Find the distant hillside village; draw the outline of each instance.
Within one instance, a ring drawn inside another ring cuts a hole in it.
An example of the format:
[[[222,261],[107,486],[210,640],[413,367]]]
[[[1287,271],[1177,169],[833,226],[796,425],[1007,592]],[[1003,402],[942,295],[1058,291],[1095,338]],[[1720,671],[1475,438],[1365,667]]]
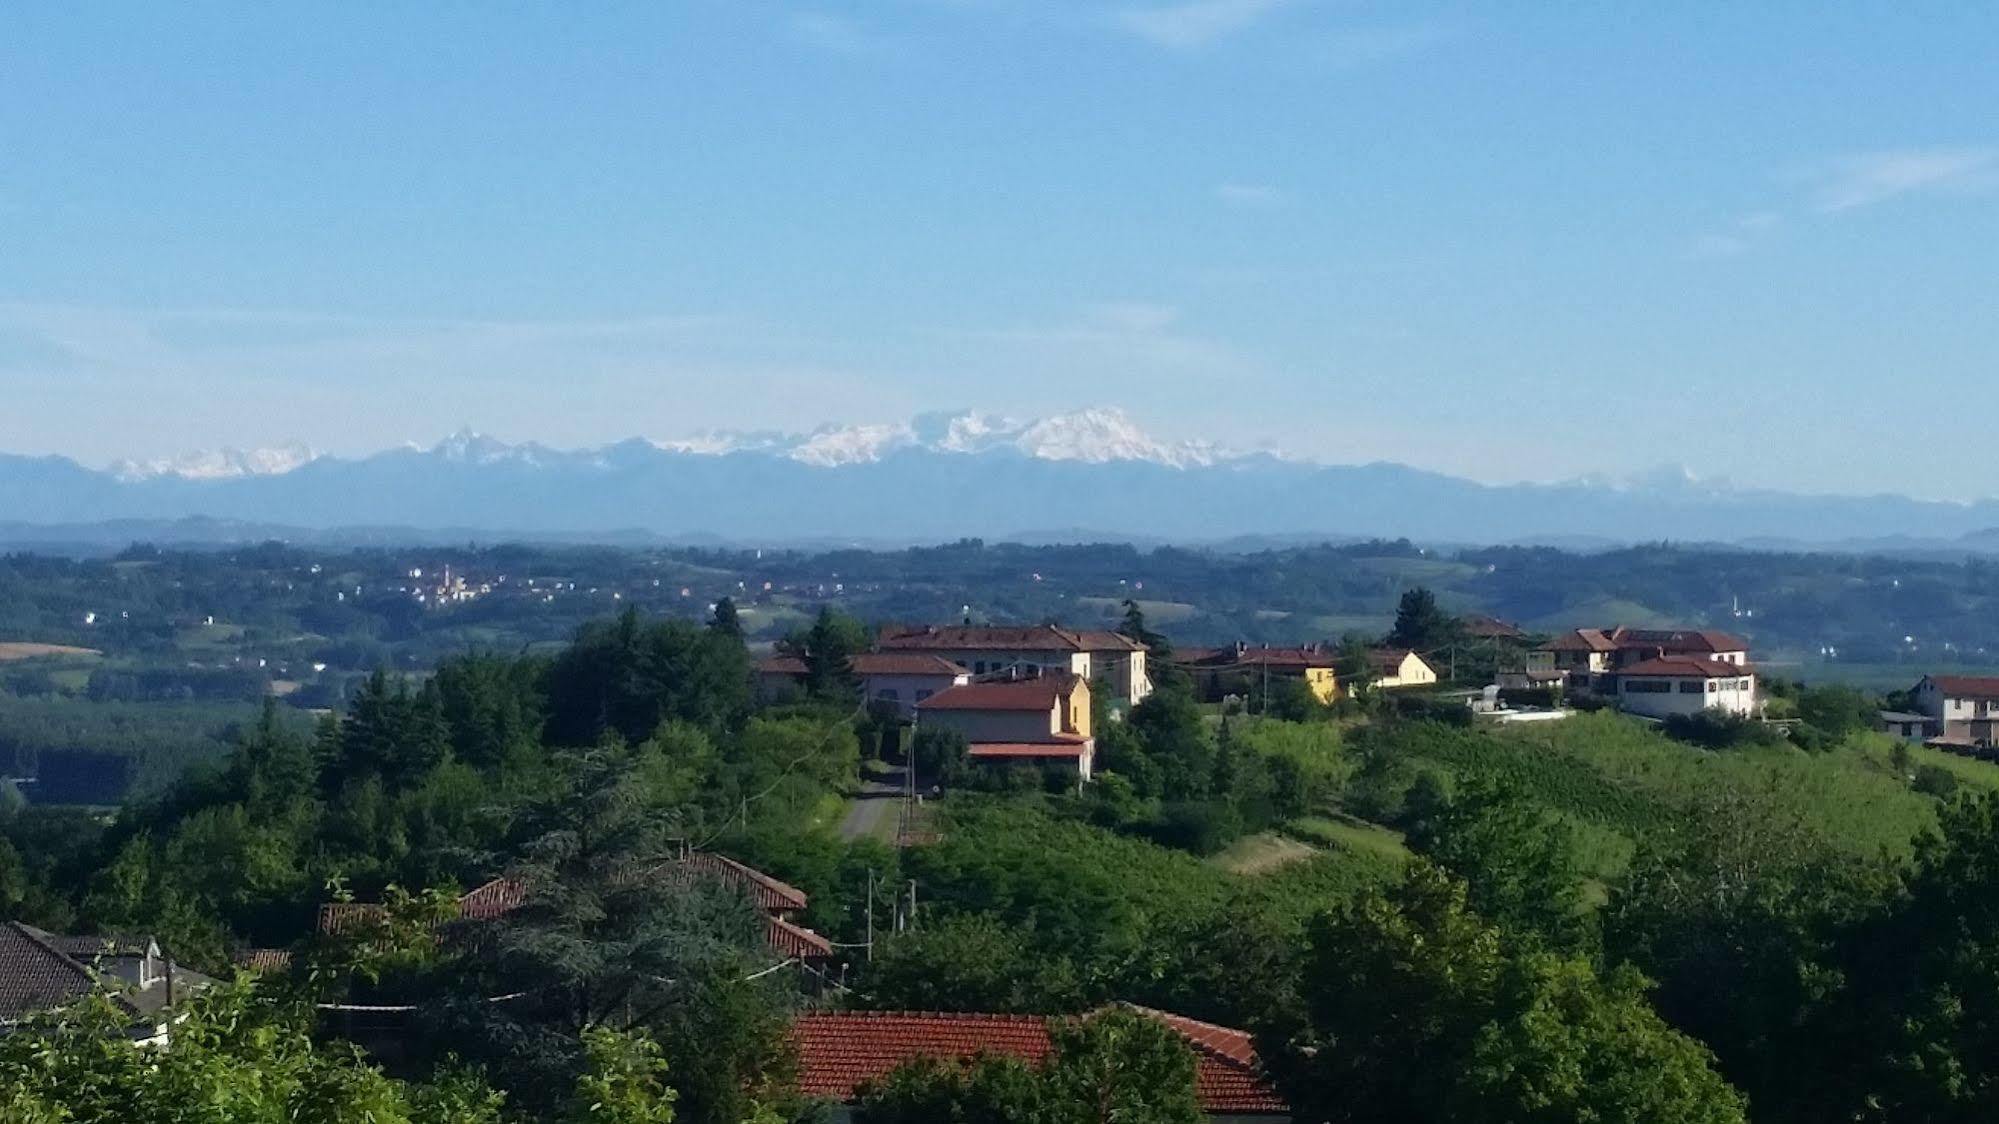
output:
[[[1646,721],[1762,721],[1767,702],[1747,639],[1710,628],[1577,628],[1551,636],[1535,636],[1512,623],[1476,613],[1434,625],[1426,648],[1363,641],[1175,647],[1163,635],[1146,642],[1142,621],[1127,631],[1080,630],[1054,625],[887,626],[846,664],[862,697],[878,713],[963,738],[974,764],[1057,767],[1089,781],[1095,754],[1094,722],[1113,719],[1154,691],[1155,673],[1182,678],[1204,704],[1257,712],[1270,706],[1273,692],[1300,693],[1319,706],[1333,707],[1395,692],[1466,710],[1477,720],[1505,723],[1560,720],[1580,710],[1612,709]],[[1889,697],[1908,709],[1881,709],[1876,729],[1935,747],[1979,756],[1999,755],[1999,677],[1938,675]],[[812,675],[805,653],[777,650],[756,664],[757,695],[767,703],[801,696]],[[1419,589],[1414,602],[1436,610]],[[1788,722],[1769,722],[1780,734]]]

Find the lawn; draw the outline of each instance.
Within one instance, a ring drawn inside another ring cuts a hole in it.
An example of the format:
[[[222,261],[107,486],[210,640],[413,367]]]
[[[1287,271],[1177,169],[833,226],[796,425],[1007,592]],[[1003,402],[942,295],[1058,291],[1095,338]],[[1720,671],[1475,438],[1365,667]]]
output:
[[[1285,865],[1314,857],[1319,850],[1295,838],[1275,832],[1266,831],[1242,837],[1222,851],[1208,858],[1208,862],[1233,874],[1247,876],[1261,875]]]

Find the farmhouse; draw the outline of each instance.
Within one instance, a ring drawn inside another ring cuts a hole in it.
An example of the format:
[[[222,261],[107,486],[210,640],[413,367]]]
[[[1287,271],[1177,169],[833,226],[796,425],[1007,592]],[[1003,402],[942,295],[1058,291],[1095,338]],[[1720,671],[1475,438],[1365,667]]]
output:
[[[1371,687],[1381,689],[1398,689],[1434,685],[1440,679],[1434,668],[1413,651],[1398,649],[1373,649],[1366,654],[1372,678]]]
[[[916,704],[939,692],[969,682],[971,675],[965,668],[935,654],[912,651],[861,653],[850,658],[849,664],[866,700],[895,709],[908,718]],[[782,698],[804,686],[808,667],[800,657],[780,655],[761,660],[756,669],[758,696],[765,701]]]
[[[1700,629],[1633,629],[1620,626],[1608,630],[1585,628],[1565,632],[1527,655],[1526,670],[1543,683],[1548,682],[1547,672],[1559,673],[1559,680],[1570,689],[1613,697],[1621,696],[1616,677],[1634,665],[1664,657],[1687,657],[1716,660],[1747,668],[1749,662],[1746,642],[1724,632]]]
[[[1035,1066],[1046,1062],[1053,1052],[1049,1017],[1034,1015],[869,1011],[829,1011],[802,1014],[792,1024],[790,1039],[798,1061],[798,1082],[801,1093],[837,1105],[831,1119],[843,1123],[853,1120],[852,1107],[862,1087],[885,1078],[902,1064],[924,1057],[964,1063],[983,1056],[1016,1058]],[[1267,1078],[1249,1033],[1149,1009],[1132,1008],[1170,1027],[1184,1038],[1196,1057],[1195,1092],[1201,1112],[1212,1121],[1279,1124],[1290,1119],[1291,1108]]]
[[[941,657],[968,670],[974,677],[1003,673],[1028,675],[1064,672],[1102,685],[1111,699],[1132,705],[1151,693],[1145,646],[1117,632],[1072,630],[1053,625],[1017,627],[963,625],[940,627],[884,627],[875,645],[882,652],[921,652]]]
[[[1955,745],[1989,748],[1999,744],[1999,677],[1933,675],[1922,678],[1914,689],[1915,707],[1928,721],[1923,735]]]
[[[1031,677],[974,682],[948,690],[917,704],[919,728],[953,730],[965,738],[972,762],[985,764],[1052,764],[1074,768],[1079,781],[1089,781],[1093,767],[1092,700],[1089,682],[1076,674],[1054,672]]]
[[[697,851],[630,872],[634,882],[646,881],[685,889],[700,884],[717,885],[746,896],[764,916],[765,941],[771,953],[817,967],[834,959],[834,947],[821,935],[796,923],[793,918],[808,907],[805,892],[728,857],[705,851]],[[488,922],[505,918],[529,902],[529,885],[510,877],[498,877],[460,896],[456,922]],[[385,908],[378,903],[336,902],[321,905],[317,922],[320,933],[336,935],[385,916]]]
[[[1227,695],[1251,695],[1276,679],[1301,679],[1320,703],[1331,703],[1338,695],[1337,656],[1330,650],[1315,644],[1292,648],[1257,647],[1239,643],[1229,648],[1190,651],[1178,664],[1191,677],[1198,695],[1206,701],[1216,701]]]
[[[1619,707],[1629,713],[1656,718],[1692,715],[1711,710],[1748,718],[1757,712],[1756,684],[1753,668],[1713,656],[1666,655],[1627,665],[1616,675]]]
[[[0,1031],[34,1012],[63,1006],[103,989],[114,1004],[131,1017],[130,1038],[146,1044],[165,1043],[173,1020],[172,1008],[216,981],[173,962],[151,937],[119,938],[61,936],[18,922],[0,923]]]

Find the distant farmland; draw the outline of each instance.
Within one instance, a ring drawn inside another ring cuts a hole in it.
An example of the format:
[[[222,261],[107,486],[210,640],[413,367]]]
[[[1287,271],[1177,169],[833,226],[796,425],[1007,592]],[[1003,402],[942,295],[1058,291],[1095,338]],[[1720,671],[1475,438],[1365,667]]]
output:
[[[98,650],[64,645],[23,642],[0,642],[0,663],[52,657],[94,657],[102,654]]]

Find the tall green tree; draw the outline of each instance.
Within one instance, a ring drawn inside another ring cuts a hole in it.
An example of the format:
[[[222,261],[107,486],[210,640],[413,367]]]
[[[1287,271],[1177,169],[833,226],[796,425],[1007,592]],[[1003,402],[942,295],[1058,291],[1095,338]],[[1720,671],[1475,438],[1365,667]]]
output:
[[[1426,587],[1419,586],[1404,592],[1400,598],[1393,627],[1385,640],[1390,646],[1420,651],[1428,651],[1448,644],[1459,635],[1459,622],[1441,608],[1433,592]]]
[[[1565,1124],[1582,1120],[1617,1124],[1742,1124],[1744,1100],[1713,1071],[1705,1048],[1669,1028],[1647,1005],[1643,978],[1627,968],[1601,977],[1587,961],[1517,947],[1468,908],[1466,886],[1428,863],[1417,863],[1393,894],[1369,893],[1313,924],[1301,992],[1301,1022],[1269,1035],[1268,1051],[1301,1118],[1342,1122],[1397,1120],[1428,1124]]]
[[[811,697],[846,703],[853,701],[860,686],[852,666],[852,658],[867,649],[869,642],[865,627],[857,621],[823,605],[799,645],[807,670],[805,684],[807,692]]]
[[[710,630],[727,637],[740,641],[745,637],[738,608],[732,598],[725,596],[716,601],[707,626]]]
[[[1582,899],[1583,876],[1574,829],[1514,787],[1492,780],[1475,779],[1450,794],[1434,784],[1419,783],[1411,789],[1409,845],[1467,883],[1469,906],[1481,916],[1512,933],[1532,936],[1559,950],[1582,951],[1593,942]]]

